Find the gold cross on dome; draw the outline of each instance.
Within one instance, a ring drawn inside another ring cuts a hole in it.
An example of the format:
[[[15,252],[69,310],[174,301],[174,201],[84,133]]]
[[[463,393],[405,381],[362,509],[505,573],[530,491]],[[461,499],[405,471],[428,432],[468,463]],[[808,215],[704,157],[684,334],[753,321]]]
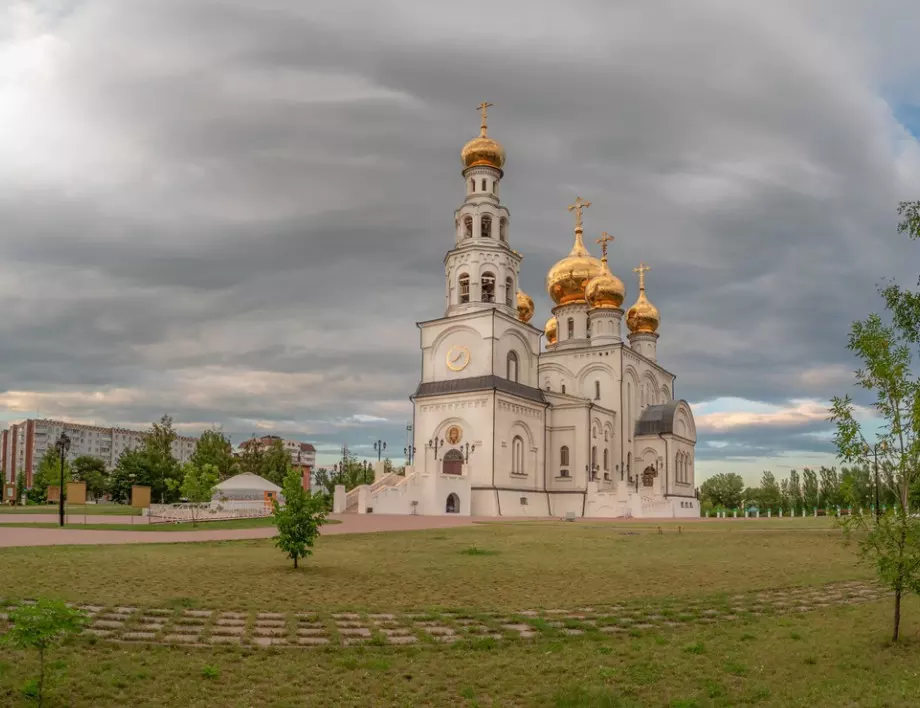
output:
[[[575,203],[567,207],[569,211],[575,211],[576,217],[576,221],[575,225],[577,231],[582,229],[582,215],[583,209],[591,206],[591,202],[582,200],[581,197],[576,197]]]
[[[481,129],[481,135],[486,137],[487,125],[487,109],[495,104],[487,102],[483,102],[477,107],[481,112],[482,116]]]
[[[645,287],[644,281],[645,273],[652,269],[643,262],[637,267],[632,270],[639,275],[639,284],[640,290],[643,290]]]
[[[606,259],[607,256],[608,244],[613,241],[615,237],[612,236],[606,232],[602,232],[601,237],[596,240],[596,243],[600,244],[602,249],[602,258]]]

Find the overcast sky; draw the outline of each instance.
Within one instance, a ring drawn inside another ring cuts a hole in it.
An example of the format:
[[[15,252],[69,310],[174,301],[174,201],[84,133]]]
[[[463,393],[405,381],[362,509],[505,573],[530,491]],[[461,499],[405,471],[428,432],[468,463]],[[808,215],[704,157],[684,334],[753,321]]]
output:
[[[379,437],[401,458],[419,366],[417,322],[443,314],[443,256],[453,240],[453,212],[464,196],[458,151],[478,129],[477,103],[491,100],[490,131],[509,153],[501,198],[512,212],[510,243],[524,254],[521,285],[536,301],[538,325],[550,315],[544,274],[571,246],[571,219],[565,208],[578,194],[594,204],[585,214],[586,233],[612,232],[611,265],[635,298],[634,265],[648,262],[648,295],[662,312],[658,360],[677,374],[676,393],[691,402],[698,420],[698,476],[734,469],[749,476],[831,460],[826,408],[831,395],[850,391],[855,362],[845,347],[849,322],[881,308],[875,285],[887,276],[914,285],[920,248],[895,233],[897,200],[920,197],[920,3],[903,0],[615,0],[555,2],[343,0],[0,0],[0,418],[10,421],[37,415],[141,427],[168,411],[187,434],[219,423],[236,441],[263,431],[316,442],[326,462],[342,441],[366,456]]]

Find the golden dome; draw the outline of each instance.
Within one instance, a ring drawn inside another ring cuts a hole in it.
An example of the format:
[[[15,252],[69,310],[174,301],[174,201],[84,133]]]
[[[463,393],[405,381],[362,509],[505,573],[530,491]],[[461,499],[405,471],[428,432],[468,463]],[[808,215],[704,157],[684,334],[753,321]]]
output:
[[[490,166],[501,170],[505,163],[505,152],[501,144],[487,135],[487,120],[486,110],[493,104],[483,103],[479,107],[482,113],[482,121],[480,135],[466,143],[461,152],[461,158],[465,168],[481,165]]]
[[[633,271],[639,273],[639,285],[640,291],[636,303],[627,311],[626,320],[628,329],[633,333],[656,333],[660,323],[660,315],[658,310],[647,298],[645,292],[644,275],[650,268],[643,263]]]
[[[575,243],[568,256],[557,262],[549,271],[547,277],[547,292],[557,305],[585,302],[585,287],[592,278],[603,274],[604,266],[600,260],[590,255],[582,241],[582,231],[580,227],[575,231]]]
[[[552,316],[547,322],[545,326],[546,344],[555,344],[557,340],[557,329],[558,325],[556,317]]]
[[[611,273],[608,266],[606,257],[601,259],[604,270],[602,274],[590,280],[585,289],[585,298],[592,308],[611,309],[620,308],[625,297],[625,287],[622,281]]]
[[[525,323],[529,322],[533,316],[534,312],[534,303],[531,297],[521,290],[518,290],[516,296],[518,319]]]

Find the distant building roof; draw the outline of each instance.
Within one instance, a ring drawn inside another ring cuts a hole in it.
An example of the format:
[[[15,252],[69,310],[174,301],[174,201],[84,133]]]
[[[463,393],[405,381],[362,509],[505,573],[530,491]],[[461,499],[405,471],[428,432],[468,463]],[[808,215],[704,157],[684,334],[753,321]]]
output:
[[[225,480],[216,485],[215,490],[225,492],[245,490],[277,492],[281,492],[281,487],[262,477],[251,473],[241,473]]]

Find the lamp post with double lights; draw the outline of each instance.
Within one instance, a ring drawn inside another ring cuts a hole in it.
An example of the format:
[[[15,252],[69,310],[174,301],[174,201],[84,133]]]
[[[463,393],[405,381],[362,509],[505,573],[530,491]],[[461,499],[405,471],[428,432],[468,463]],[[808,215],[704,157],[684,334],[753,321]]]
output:
[[[475,452],[476,447],[475,444],[471,446],[468,441],[461,449],[464,453],[464,464],[469,464],[469,455]]]
[[[884,439],[871,446],[865,441],[863,441],[863,448],[864,452],[867,456],[871,452],[873,456],[874,463],[875,493],[875,513],[876,523],[878,523],[880,514],[880,504],[878,456],[879,449],[884,454],[887,450],[887,443]]]
[[[411,445],[404,448],[404,455],[408,466],[412,466],[412,461],[415,454],[416,450],[415,446]]]
[[[64,502],[64,471],[66,456],[71,446],[71,441],[66,432],[62,432],[58,440],[56,441],[55,446],[60,456],[60,478],[59,501],[59,525],[63,528],[65,519]]]
[[[378,462],[381,460],[382,454],[385,449],[386,451],[387,443],[383,441],[378,439],[374,444],[374,449],[378,455]]]
[[[438,453],[439,449],[443,447],[444,443],[444,439],[439,439],[436,437],[429,440],[428,445],[429,449],[432,449],[434,453],[434,458],[436,462],[438,459]]]

